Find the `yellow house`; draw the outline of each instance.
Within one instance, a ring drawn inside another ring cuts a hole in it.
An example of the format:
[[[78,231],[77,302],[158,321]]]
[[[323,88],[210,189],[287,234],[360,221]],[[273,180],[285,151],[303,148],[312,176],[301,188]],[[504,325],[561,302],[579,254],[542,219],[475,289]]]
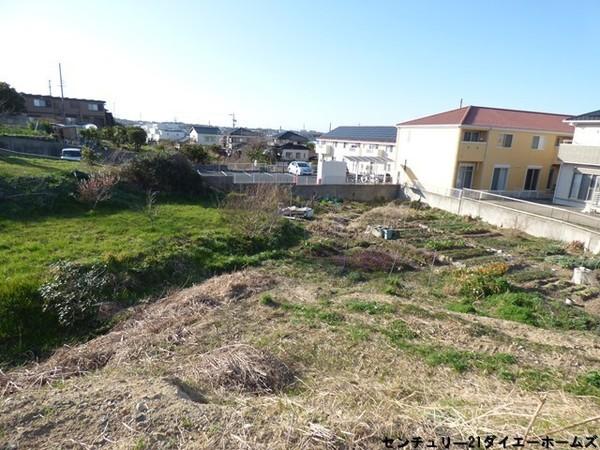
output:
[[[397,156],[395,175],[398,182],[427,189],[464,188],[499,191],[534,191],[551,193],[555,186],[559,168],[557,154],[560,143],[573,137],[572,127],[563,121],[569,116],[565,115],[473,106],[469,106],[397,124]]]

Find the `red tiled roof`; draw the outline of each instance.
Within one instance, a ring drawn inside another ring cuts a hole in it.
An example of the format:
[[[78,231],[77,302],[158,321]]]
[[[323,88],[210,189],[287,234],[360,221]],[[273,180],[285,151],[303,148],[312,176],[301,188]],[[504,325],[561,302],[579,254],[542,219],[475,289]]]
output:
[[[570,115],[548,113],[473,106],[468,106],[461,108],[397,124],[400,126],[419,125],[467,125],[477,127],[486,127],[516,129],[525,129],[557,132],[571,134],[574,128],[563,121]]]

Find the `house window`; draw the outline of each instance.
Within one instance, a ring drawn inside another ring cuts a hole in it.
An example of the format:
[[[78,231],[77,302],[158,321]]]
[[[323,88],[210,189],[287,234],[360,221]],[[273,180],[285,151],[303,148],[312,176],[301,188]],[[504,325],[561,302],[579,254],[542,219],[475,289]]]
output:
[[[88,110],[91,111],[98,111],[99,109],[98,104],[94,103],[88,103]]]
[[[511,134],[501,134],[499,137],[498,142],[500,147],[506,148],[510,148],[512,147],[513,135]]]
[[[459,189],[466,188],[471,188],[472,186],[473,174],[474,170],[474,166],[470,164],[468,165],[461,164],[459,167],[456,183],[455,187]]]
[[[569,195],[569,198],[584,201],[586,201],[590,199],[593,192],[596,187],[597,177],[596,175],[577,173],[575,173],[572,178]]]
[[[49,102],[44,99],[35,99],[34,98],[33,103],[35,107],[40,107],[44,108],[49,106]]]
[[[394,146],[387,146],[387,152],[389,153],[393,152]]]
[[[534,191],[537,190],[538,181],[540,172],[540,168],[531,168],[527,169],[524,187],[524,190]]]
[[[533,136],[532,139],[531,148],[537,150],[542,149],[544,145],[544,138],[540,136]]]
[[[491,190],[506,190],[507,181],[508,177],[508,171],[509,171],[508,167],[495,167],[493,173],[491,186]]]
[[[479,131],[465,131],[463,135],[463,141],[466,142],[478,142],[483,141],[481,134]]]

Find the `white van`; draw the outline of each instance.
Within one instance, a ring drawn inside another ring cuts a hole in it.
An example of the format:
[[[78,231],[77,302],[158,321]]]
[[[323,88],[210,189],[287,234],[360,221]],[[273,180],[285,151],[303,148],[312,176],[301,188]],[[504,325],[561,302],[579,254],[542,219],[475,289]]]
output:
[[[76,161],[81,161],[81,150],[77,148],[63,148],[61,152],[61,157],[59,157],[63,160]]]

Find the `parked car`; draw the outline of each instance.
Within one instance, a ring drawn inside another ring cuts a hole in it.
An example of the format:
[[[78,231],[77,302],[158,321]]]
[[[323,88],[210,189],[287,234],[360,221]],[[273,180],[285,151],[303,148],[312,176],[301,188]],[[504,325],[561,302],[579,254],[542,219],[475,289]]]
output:
[[[311,166],[307,162],[301,161],[292,161],[288,166],[288,173],[295,175],[313,175],[313,171]]]
[[[61,152],[61,156],[60,159],[64,160],[75,161],[81,161],[81,150],[77,148],[63,148]]]

